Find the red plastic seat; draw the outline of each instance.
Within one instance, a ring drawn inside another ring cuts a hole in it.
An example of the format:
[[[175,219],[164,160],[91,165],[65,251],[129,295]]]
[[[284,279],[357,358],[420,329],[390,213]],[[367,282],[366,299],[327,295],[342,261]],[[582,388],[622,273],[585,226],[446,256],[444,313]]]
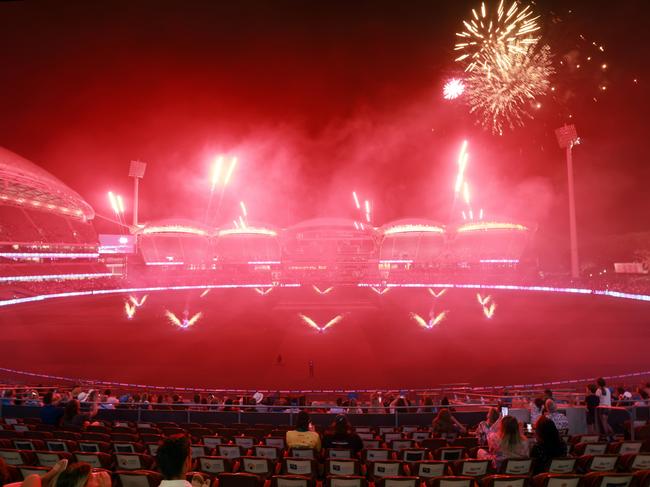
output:
[[[367,479],[363,476],[354,476],[350,475],[346,476],[336,476],[332,475],[326,477],[325,482],[325,487],[368,487],[368,483]]]
[[[70,452],[78,450],[78,444],[76,441],[63,439],[50,439],[45,441],[47,450],[60,452],[61,451],[66,452]]]
[[[4,460],[6,464],[11,465],[35,465],[35,455],[33,451],[29,450],[7,449],[0,449],[0,457]]]
[[[367,474],[369,479],[373,480],[385,477],[390,477],[409,476],[410,472],[407,466],[404,462],[397,460],[387,460],[383,461],[379,461],[369,462],[367,465]]]
[[[412,475],[419,477],[423,481],[431,478],[444,476],[447,474],[448,466],[447,462],[444,461],[428,460],[411,463],[410,468]]]
[[[362,450],[362,461],[365,463],[376,461],[386,461],[391,460],[395,457],[393,450],[385,448],[371,448]]]
[[[262,478],[254,474],[244,473],[220,473],[217,478],[218,487],[260,487],[263,481]]]
[[[533,487],[579,487],[583,476],[575,474],[564,474],[542,473],[533,477]]]
[[[392,477],[385,477],[376,479],[375,484],[376,487],[419,487],[420,481],[418,477],[402,476],[394,476]]]
[[[72,454],[68,452],[38,451],[34,452],[36,458],[36,462],[38,466],[47,467],[51,467],[55,465],[60,459],[67,459],[71,464]]]
[[[150,470],[153,464],[153,459],[150,455],[137,453],[117,453],[114,455],[115,459],[116,468],[122,470]]]
[[[434,459],[439,460],[451,461],[460,460],[464,457],[465,453],[465,448],[461,447],[444,447],[436,449],[433,453]]]
[[[481,479],[481,483],[482,487],[526,487],[529,481],[529,477],[525,475],[504,475],[500,474],[498,475],[490,475],[486,476]]]
[[[450,466],[453,473],[458,476],[481,477],[487,475],[490,463],[488,460],[459,460],[451,463]]]
[[[431,456],[427,449],[421,448],[407,448],[399,451],[399,459],[406,462],[411,463],[419,461],[431,460]]]
[[[639,453],[637,454],[631,454],[621,455],[619,461],[619,465],[622,470],[627,471],[650,470],[650,453]]]
[[[240,458],[240,471],[257,475],[266,478],[270,478],[271,476],[279,473],[276,468],[277,463],[267,458],[261,457],[245,456]]]
[[[45,450],[45,444],[43,440],[35,439],[24,439],[15,439],[12,441],[15,448],[19,450],[30,450],[34,451],[39,450]]]
[[[573,457],[563,457],[552,459],[547,470],[550,474],[567,474],[572,473],[575,471],[577,459]]]
[[[163,479],[162,475],[158,472],[147,470],[143,470],[127,471],[119,470],[114,473],[113,477],[117,480],[117,487],[158,487]]]
[[[471,477],[463,476],[443,476],[439,477],[434,477],[426,481],[426,487],[473,487],[475,483],[475,479]]]
[[[500,468],[499,473],[503,475],[509,475],[513,476],[524,475],[530,475],[533,465],[533,461],[529,458],[524,459],[505,459],[502,463]]]
[[[241,457],[245,455],[246,453],[243,448],[237,445],[218,445],[216,449],[218,456],[220,456],[232,459],[236,459]]]
[[[635,454],[640,452],[644,442],[636,441],[623,441],[610,443],[609,442],[606,452],[614,454]]]
[[[633,480],[633,475],[628,473],[598,472],[590,472],[583,477],[583,487],[630,487]]]
[[[601,455],[585,455],[579,458],[577,464],[578,470],[583,473],[590,472],[612,472],[616,470],[619,457],[614,454],[603,454]]]
[[[317,462],[312,459],[305,458],[285,457],[282,461],[282,475],[295,475],[313,478],[318,475],[318,469]]]
[[[292,457],[298,458],[317,459],[317,453],[314,449],[310,448],[300,448],[296,447],[289,450],[289,456]]]
[[[359,476],[361,473],[361,466],[359,460],[347,458],[328,458],[325,463],[325,469],[324,471],[326,476]]]
[[[253,453],[255,456],[267,458],[278,461],[282,455],[282,450],[279,448],[270,446],[262,445],[258,445],[253,448]]]
[[[76,462],[84,462],[90,464],[92,468],[97,468],[112,469],[114,461],[112,455],[104,452],[74,452],[73,457]]]
[[[225,457],[211,456],[204,456],[196,459],[196,468],[199,472],[214,476],[223,473],[229,473],[233,472],[233,464],[230,459]]]
[[[315,487],[316,483],[314,479],[309,477],[297,475],[276,475],[271,478],[271,487]]]

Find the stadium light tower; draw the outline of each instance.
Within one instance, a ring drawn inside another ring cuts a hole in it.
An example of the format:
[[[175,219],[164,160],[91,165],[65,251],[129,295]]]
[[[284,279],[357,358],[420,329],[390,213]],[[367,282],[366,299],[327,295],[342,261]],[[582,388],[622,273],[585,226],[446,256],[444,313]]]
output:
[[[559,147],[566,150],[566,158],[568,185],[569,207],[570,241],[571,267],[571,274],[572,278],[579,278],[579,265],[577,235],[576,222],[574,189],[573,174],[572,151],[573,146],[580,144],[575,125],[565,125],[555,130],[557,140]]]
[[[143,178],[146,168],[146,163],[138,160],[132,160],[130,163],[129,176],[134,178],[134,187],[133,210],[133,226],[137,228],[138,222],[138,203],[139,179]]]

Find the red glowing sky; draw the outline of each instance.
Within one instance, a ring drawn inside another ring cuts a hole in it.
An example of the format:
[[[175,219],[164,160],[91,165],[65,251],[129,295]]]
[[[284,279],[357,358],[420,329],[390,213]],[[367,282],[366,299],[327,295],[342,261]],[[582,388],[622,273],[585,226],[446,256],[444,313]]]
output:
[[[566,222],[563,154],[557,147],[552,130],[572,116],[585,143],[576,150],[578,214],[582,235],[646,229],[648,168],[644,124],[648,105],[646,52],[645,3],[637,0],[613,7],[611,2],[538,1],[546,38],[559,60],[566,55],[587,55],[588,44],[579,42],[579,33],[604,44],[610,73],[590,72],[577,76],[559,72],[555,80],[564,101],[545,100],[538,117],[519,130],[499,139],[476,127],[460,103],[443,102],[440,91],[445,78],[454,73],[454,33],[475,2],[389,1],[275,1],[199,2],[127,1],[105,2],[0,2],[0,144],[42,165],[81,193],[101,213],[107,213],[105,193],[110,189],[123,193],[129,206],[130,182],[126,177],[129,159],[140,158],[150,164],[142,188],[142,220],[173,216],[200,217],[205,210],[208,166],[211,157],[220,152],[238,154],[241,163],[224,206],[224,222],[237,212],[238,199],[246,199],[252,218],[280,225],[319,215],[351,216],[350,190],[356,189],[373,200],[378,223],[409,215],[448,220],[455,156],[461,139],[468,137],[472,156],[468,173],[476,203],[488,213],[539,222],[540,229],[563,240]],[[592,96],[605,78],[609,92],[594,102]]]

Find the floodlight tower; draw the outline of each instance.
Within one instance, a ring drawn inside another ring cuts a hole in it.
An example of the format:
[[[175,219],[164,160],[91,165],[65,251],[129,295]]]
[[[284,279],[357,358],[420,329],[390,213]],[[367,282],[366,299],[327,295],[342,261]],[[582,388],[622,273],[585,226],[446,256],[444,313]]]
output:
[[[571,274],[572,278],[579,278],[579,265],[577,235],[576,223],[574,190],[573,173],[572,150],[573,146],[580,144],[575,125],[565,125],[555,130],[557,140],[559,147],[566,150],[566,158],[568,185],[569,207],[570,241],[571,269]]]
[[[134,187],[133,210],[133,226],[137,228],[138,222],[138,203],[139,179],[143,178],[146,168],[146,163],[138,160],[130,161],[129,177],[134,177]]]

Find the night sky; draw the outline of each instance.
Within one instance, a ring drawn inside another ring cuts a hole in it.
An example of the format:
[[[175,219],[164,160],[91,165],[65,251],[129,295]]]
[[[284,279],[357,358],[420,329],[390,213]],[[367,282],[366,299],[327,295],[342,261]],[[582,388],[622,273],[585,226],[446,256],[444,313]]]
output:
[[[130,209],[131,182],[127,177],[129,160],[139,158],[150,163],[141,190],[141,220],[174,217],[203,218],[207,202],[209,166],[218,153],[238,155],[240,163],[225,196],[220,223],[236,217],[238,200],[246,200],[252,220],[283,226],[314,216],[354,216],[350,193],[353,189],[372,200],[376,224],[411,216],[449,221],[456,156],[463,137],[471,141],[468,175],[476,208],[483,207],[487,217],[504,217],[535,223],[547,241],[563,246],[566,238],[566,168],[552,130],[566,122],[575,123],[584,143],[575,150],[579,230],[584,242],[602,235],[647,230],[649,178],[647,139],[649,26],[647,1],[538,1],[533,7],[542,15],[543,39],[554,52],[554,96],[541,99],[542,106],[525,127],[496,137],[475,124],[462,102],[442,100],[441,85],[461,67],[453,62],[455,33],[478,1],[304,1],[135,1],[0,2],[0,144],[43,166],[83,195],[100,214],[109,214],[106,191],[122,192]],[[602,53],[591,42],[605,46]]]

